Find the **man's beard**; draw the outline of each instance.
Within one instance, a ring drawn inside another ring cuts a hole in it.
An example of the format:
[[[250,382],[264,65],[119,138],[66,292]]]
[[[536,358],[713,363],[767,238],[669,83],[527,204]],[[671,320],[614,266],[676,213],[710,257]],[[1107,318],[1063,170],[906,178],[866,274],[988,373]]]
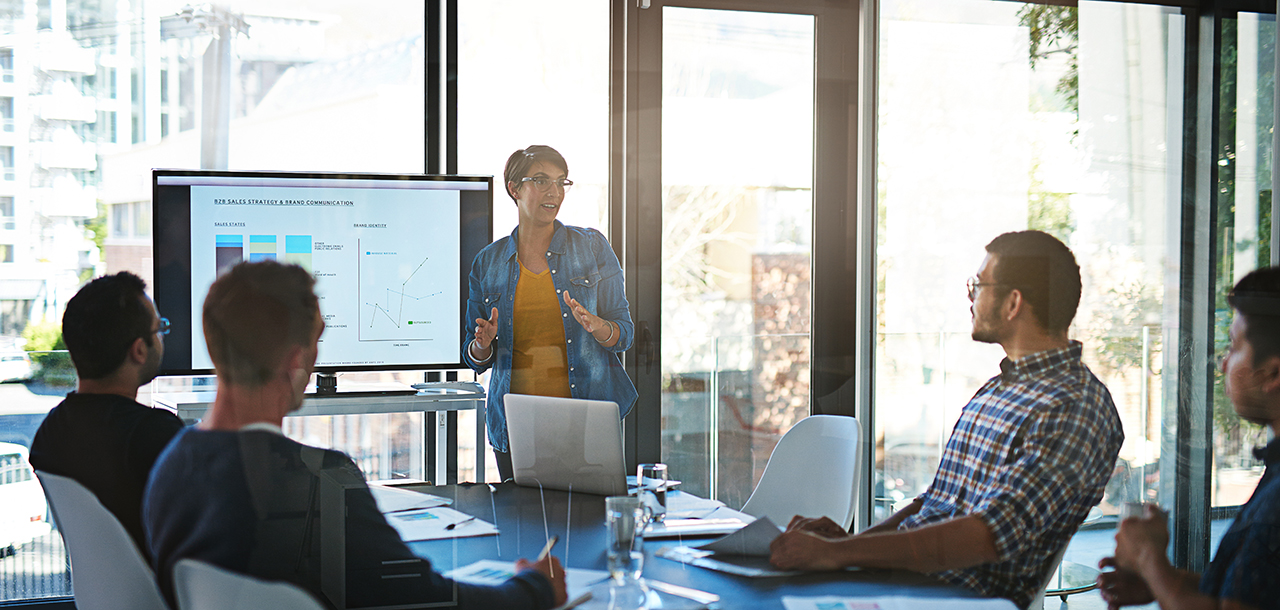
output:
[[[161,352],[157,345],[151,344],[148,347],[148,352],[147,359],[140,373],[138,386],[140,387],[150,382],[157,376],[160,369],[161,357]]]
[[[985,311],[979,310],[975,307],[973,327],[971,337],[975,341],[983,343],[996,344],[1000,343],[1001,337],[1000,329],[998,325],[999,320],[994,302]]]

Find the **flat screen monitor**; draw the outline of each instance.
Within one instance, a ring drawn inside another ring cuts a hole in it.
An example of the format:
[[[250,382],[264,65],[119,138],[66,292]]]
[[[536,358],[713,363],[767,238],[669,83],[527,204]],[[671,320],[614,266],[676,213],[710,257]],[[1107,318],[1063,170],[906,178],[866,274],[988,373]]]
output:
[[[475,255],[492,240],[492,176],[350,174],[169,170],[154,170],[153,177],[154,300],[162,316],[169,318],[172,330],[166,340],[161,375],[199,375],[213,372],[200,323],[203,302],[213,280],[241,261],[273,260],[300,265],[314,275],[325,327],[320,343],[316,369],[321,372],[461,368],[461,341],[470,267]]]

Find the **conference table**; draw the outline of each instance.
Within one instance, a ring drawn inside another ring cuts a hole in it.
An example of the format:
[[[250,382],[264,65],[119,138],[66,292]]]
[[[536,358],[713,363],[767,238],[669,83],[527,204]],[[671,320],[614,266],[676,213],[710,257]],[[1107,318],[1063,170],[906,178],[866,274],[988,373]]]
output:
[[[512,561],[522,557],[533,561],[551,535],[561,537],[553,553],[567,567],[606,571],[604,496],[518,486],[511,482],[493,485],[493,492],[487,484],[464,484],[444,486],[415,485],[403,487],[453,499],[452,508],[497,525],[500,533],[496,535],[413,542],[408,544],[415,553],[431,560],[436,570],[445,572],[485,559]],[[646,540],[643,577],[720,595],[719,608],[782,608],[782,596],[908,597],[923,598],[974,598],[973,593],[917,573],[891,570],[859,570],[807,573],[793,576],[756,578],[740,577],[655,556],[656,549],[673,545],[698,545],[716,537]],[[761,568],[768,562],[759,558]]]

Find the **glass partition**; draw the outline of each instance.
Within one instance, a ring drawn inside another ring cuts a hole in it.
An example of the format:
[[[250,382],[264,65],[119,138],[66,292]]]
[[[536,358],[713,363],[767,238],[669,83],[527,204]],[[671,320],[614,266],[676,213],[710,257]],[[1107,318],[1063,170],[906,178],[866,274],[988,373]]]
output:
[[[518,223],[516,206],[505,190],[502,177],[508,156],[517,150],[536,144],[552,146],[565,156],[574,185],[567,194],[557,219],[566,224],[597,229],[609,237],[608,211],[609,3],[593,0],[470,0],[458,3],[458,172],[494,176],[494,240],[509,235]],[[460,413],[460,452],[474,451],[472,446],[474,415]],[[498,481],[496,463],[490,453],[487,480]],[[460,468],[471,461],[459,454]],[[488,374],[478,378],[487,389]]]
[[[671,476],[688,481],[686,491],[722,500],[736,509],[747,499],[780,435],[809,413],[809,353],[814,107],[814,16],[662,7],[662,329],[662,460],[674,463]]]
[[[150,170],[157,167],[399,172],[424,170],[425,5],[415,0],[386,0],[374,11],[361,4],[334,0],[262,0],[211,5],[172,0],[53,1],[9,4],[0,10],[0,146],[0,331],[0,427],[0,441],[27,445],[41,419],[75,384],[74,372],[58,339],[62,309],[83,283],[94,276],[128,270],[152,280]],[[350,451],[373,477],[414,471],[400,454],[421,455],[421,426],[379,417],[334,425],[335,433],[306,438]],[[0,542],[0,601],[71,594],[60,537],[55,533],[12,545]],[[145,387],[138,400],[149,405],[151,387]]]
[[[878,145],[877,341],[875,347],[875,523],[926,489],[959,412],[982,383],[999,373],[1000,347],[973,342],[965,279],[975,274],[991,239],[1005,231],[1040,229],[1056,236],[1073,249],[1082,271],[1084,292],[1070,335],[1084,344],[1084,361],[1111,391],[1127,436],[1102,502],[1085,523],[1112,523],[1123,501],[1169,501],[1158,493],[1162,475],[1173,475],[1162,459],[1162,432],[1175,415],[1177,306],[1179,301],[1183,18],[1175,8],[1081,1],[1077,7],[970,0],[882,0],[880,13]]]
[[[1272,171],[1275,77],[1275,16],[1241,12],[1236,19],[1223,19],[1221,33],[1221,79],[1219,83],[1218,210],[1215,227],[1218,244],[1215,295],[1214,353],[1223,355],[1229,343],[1228,331],[1233,316],[1225,297],[1235,283],[1248,272],[1271,263],[1272,251]],[[1214,374],[1212,402],[1213,447],[1211,507],[1232,507],[1244,504],[1253,493],[1265,465],[1253,456],[1252,449],[1267,442],[1269,435],[1265,428],[1242,421],[1225,395],[1221,369]]]

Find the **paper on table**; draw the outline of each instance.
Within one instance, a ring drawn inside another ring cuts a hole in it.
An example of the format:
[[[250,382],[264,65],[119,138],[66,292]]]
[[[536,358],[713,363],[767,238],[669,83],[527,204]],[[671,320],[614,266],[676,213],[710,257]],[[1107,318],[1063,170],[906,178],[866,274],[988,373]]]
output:
[[[501,584],[516,574],[514,563],[491,560],[481,560],[471,564],[445,573],[445,576],[457,581],[470,584],[492,586]],[[591,587],[610,577],[607,571],[572,568],[565,568],[566,587],[569,600],[576,600],[589,591]]]
[[[833,596],[809,597],[783,596],[782,600],[785,610],[908,610],[925,607],[935,610],[1015,610],[1016,606],[1011,601],[1003,599],[957,599],[935,598],[885,597],[843,597]]]
[[[654,554],[660,557],[691,565],[745,577],[775,577],[796,575],[802,573],[797,571],[783,571],[772,568],[768,563],[768,559],[753,557],[740,558],[732,562],[711,558],[712,552],[685,546],[671,546],[659,548]]]
[[[421,508],[427,508],[452,504],[452,500],[441,496],[370,483],[369,488],[380,511],[384,514]]]
[[[763,516],[735,532],[717,540],[698,546],[697,548],[723,554],[763,557],[767,557],[771,554],[770,545],[783,531],[767,517]]]
[[[426,509],[386,514],[387,521],[405,541],[414,541],[468,537],[497,534],[498,530],[492,523],[478,519],[470,519],[470,515],[445,507],[434,507]],[[458,523],[453,530],[446,529],[448,525]]]
[[[716,500],[705,499],[692,494],[677,490],[667,492],[666,518],[691,518],[700,519],[707,518],[725,504]]]
[[[634,475],[628,475],[626,479],[628,486],[633,489],[637,487],[637,477]],[[682,481],[669,479],[666,483],[667,490],[680,485]],[[645,482],[648,484],[656,484],[659,480],[654,478],[646,477]]]

